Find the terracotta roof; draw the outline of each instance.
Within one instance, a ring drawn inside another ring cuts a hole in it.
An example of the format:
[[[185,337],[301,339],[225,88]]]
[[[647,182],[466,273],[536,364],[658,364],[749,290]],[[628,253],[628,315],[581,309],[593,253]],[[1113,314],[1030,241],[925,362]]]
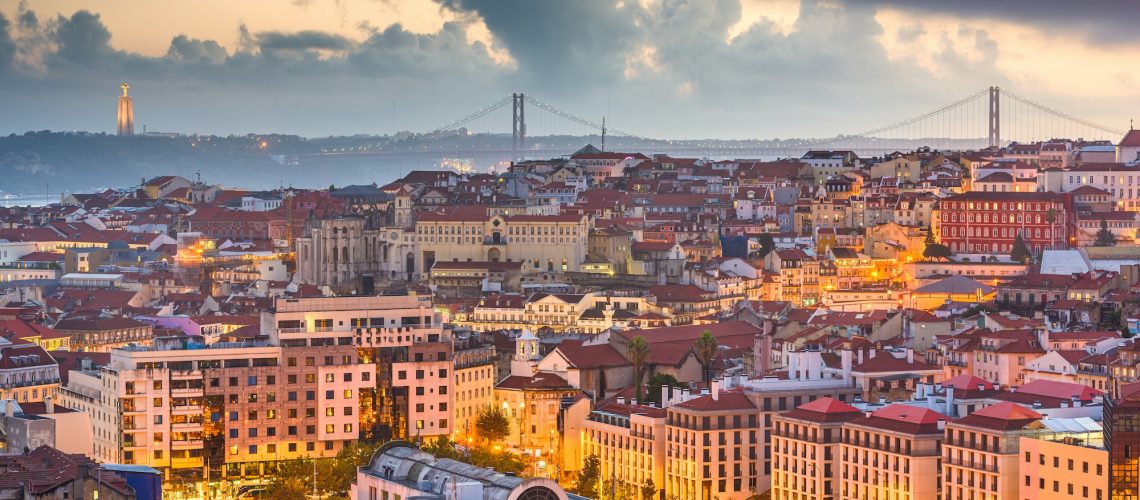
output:
[[[673,407],[702,411],[725,411],[748,410],[755,410],[756,408],[752,401],[743,393],[734,391],[723,391],[715,398],[711,395],[706,395],[675,405]]]
[[[896,433],[919,434],[943,434],[943,430],[939,428],[938,423],[951,420],[948,417],[930,409],[919,406],[904,404],[892,404],[876,411],[867,417],[851,422],[854,424],[872,427]]]
[[[1080,400],[1084,402],[1091,402],[1095,397],[1104,393],[1102,391],[1080,384],[1051,380],[1045,380],[1039,379],[1027,383],[1019,387],[1016,392],[1019,393],[1050,397],[1060,399],[1070,399],[1075,396]]]
[[[863,412],[852,406],[831,397],[823,397],[807,403],[781,415],[786,417],[823,423],[828,422],[840,422],[852,420],[862,417]]]
[[[953,423],[998,431],[1006,431],[1022,429],[1031,423],[1042,418],[1040,414],[1016,403],[1006,401],[983,408],[955,421]]]
[[[906,372],[940,370],[940,368],[933,366],[921,361],[916,357],[913,362],[908,363],[905,358],[897,358],[888,352],[880,352],[874,357],[869,359],[865,359],[863,363],[852,368],[852,372],[867,373]]]
[[[563,340],[555,349],[566,359],[570,366],[581,369],[632,366],[630,362],[618,350],[608,343],[589,345],[584,345],[582,340]]]
[[[965,390],[966,391],[973,391],[978,390],[978,386],[982,385],[984,390],[995,390],[994,386],[990,381],[967,373],[964,373],[957,376],[944,380],[941,384],[943,388],[952,387],[957,391]]]
[[[1140,130],[1133,130],[1128,131],[1120,141],[1119,146],[1128,147],[1140,147]]]
[[[507,377],[494,386],[498,389],[531,390],[566,390],[573,389],[567,381],[558,375],[547,373],[538,373],[531,377],[519,376],[512,375]]]

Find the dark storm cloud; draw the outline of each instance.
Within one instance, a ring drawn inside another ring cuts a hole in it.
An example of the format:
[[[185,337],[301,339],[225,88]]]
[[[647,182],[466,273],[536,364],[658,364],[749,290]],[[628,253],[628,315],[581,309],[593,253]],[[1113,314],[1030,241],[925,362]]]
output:
[[[256,34],[255,40],[261,50],[290,50],[295,51],[318,50],[329,50],[336,51],[348,49],[352,44],[348,39],[342,36],[318,31],[307,30],[292,33],[276,32],[267,32]]]
[[[99,15],[80,10],[68,18],[59,16],[55,33],[58,44],[57,55],[64,60],[74,64],[92,66],[103,63],[110,57],[114,56],[115,52],[110,45],[111,33],[102,22]]]
[[[225,62],[228,56],[227,51],[214,40],[206,40],[192,39],[185,35],[177,35],[171,42],[165,57],[176,61],[184,61],[190,63],[202,63],[219,64]]]
[[[478,15],[498,41],[502,42],[516,60],[524,74],[532,80],[553,87],[572,87],[612,82],[621,75],[625,54],[633,48],[644,33],[637,20],[643,13],[634,0],[618,8],[613,0],[531,0],[519,2],[507,2],[495,0],[440,0],[441,5],[454,10]]]
[[[1076,35],[1094,42],[1121,44],[1131,44],[1140,40],[1140,30],[1135,29],[1140,22],[1140,3],[1133,0],[1090,0],[1086,1],[1058,0],[1011,1],[979,0],[873,0],[872,4],[889,6],[918,14],[929,13],[948,15],[959,19],[1005,21],[1017,24],[1033,25],[1045,31]]]

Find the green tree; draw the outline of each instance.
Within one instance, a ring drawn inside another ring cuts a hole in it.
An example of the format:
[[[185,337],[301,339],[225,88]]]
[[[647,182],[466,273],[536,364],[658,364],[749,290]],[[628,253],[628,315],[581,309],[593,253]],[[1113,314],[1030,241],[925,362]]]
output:
[[[694,353],[703,368],[703,378],[706,383],[711,380],[711,363],[718,351],[720,345],[712,335],[710,331],[706,330],[697,338],[694,344]]]
[[[505,409],[492,405],[488,405],[481,410],[477,417],[475,424],[477,435],[482,438],[488,443],[502,441],[510,435],[510,421]]]
[[[474,448],[469,450],[468,456],[454,458],[457,460],[472,464],[478,467],[486,467],[502,473],[512,473],[517,474],[522,472],[526,465],[519,456],[505,450],[501,451],[496,451],[484,448]]]
[[[426,446],[422,447],[422,449],[438,458],[460,459],[461,455],[456,448],[454,443],[445,435],[441,435],[431,442]]]
[[[318,461],[317,468],[317,485],[323,494],[341,497],[347,497],[351,484],[356,477],[358,468],[367,465],[378,448],[378,444],[360,441],[353,441],[340,450],[334,458]]]
[[[931,245],[937,244],[937,240],[936,240],[932,226],[928,225],[924,242],[927,248]]]
[[[1055,240],[1056,232],[1054,226],[1058,219],[1059,212],[1055,208],[1051,208],[1046,211],[1045,217],[1045,221],[1050,225],[1050,238],[1051,248],[1056,248]]]
[[[1102,217],[1100,223],[1100,228],[1096,234],[1096,239],[1093,246],[1113,246],[1116,242],[1115,235],[1109,230],[1106,219]]]
[[[579,473],[577,481],[571,491],[575,494],[590,498],[594,498],[598,497],[598,489],[601,479],[601,463],[598,455],[590,455],[585,458],[582,470]]]
[[[273,500],[293,500],[305,497],[312,493],[313,465],[312,460],[298,459],[284,461],[279,463],[274,474],[265,491],[265,498]]]
[[[633,366],[635,371],[634,376],[634,382],[636,390],[636,398],[640,401],[643,397],[642,382],[646,365],[650,352],[650,346],[644,337],[639,335],[634,337],[629,343],[626,351],[627,357]]]
[[[1013,261],[1025,263],[1032,257],[1031,253],[1020,233],[1015,238],[1011,251],[1010,256]]]
[[[642,500],[651,500],[655,497],[657,492],[657,488],[652,479],[653,478],[646,478],[646,480],[640,488],[641,492]]]
[[[662,394],[661,390],[664,386],[682,388],[687,386],[679,381],[671,374],[661,373],[656,373],[650,377],[646,385],[646,393],[643,397],[646,402],[660,404]]]
[[[940,259],[947,259],[952,255],[952,251],[945,245],[934,243],[936,244],[927,245],[923,253],[924,258],[937,260]]]
[[[766,257],[769,253],[775,249],[775,242],[773,237],[770,233],[764,232],[758,238],[758,242],[760,249],[758,253],[758,257],[762,258]]]

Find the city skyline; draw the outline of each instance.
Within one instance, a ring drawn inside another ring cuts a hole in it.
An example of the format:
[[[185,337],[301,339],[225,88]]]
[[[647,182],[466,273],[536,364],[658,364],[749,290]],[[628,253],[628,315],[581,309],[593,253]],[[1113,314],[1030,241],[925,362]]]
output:
[[[137,129],[192,133],[294,133],[307,136],[429,130],[517,89],[596,121],[606,115],[612,126],[658,138],[726,138],[821,137],[853,132],[921,112],[994,83],[1118,129],[1131,117],[1119,103],[1135,100],[1136,71],[1112,62],[1140,50],[1124,28],[1138,14],[1129,5],[1115,4],[1084,12],[1067,12],[1061,2],[1035,3],[1032,12],[975,2],[947,6],[936,2],[660,2],[532,3],[509,9],[478,2],[283,2],[272,6],[212,8],[212,4],[149,5],[138,1],[99,6],[64,0],[30,3],[0,1],[0,81],[13,90],[0,103],[10,110],[4,134],[44,129],[114,132],[110,94],[121,81],[130,81],[139,102]]]

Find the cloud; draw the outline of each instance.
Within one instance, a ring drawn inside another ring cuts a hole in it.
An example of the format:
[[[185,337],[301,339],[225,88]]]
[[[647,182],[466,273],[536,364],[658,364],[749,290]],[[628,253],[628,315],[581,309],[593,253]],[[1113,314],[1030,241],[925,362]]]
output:
[[[9,31],[10,23],[3,13],[0,13],[0,72],[12,64],[14,60],[16,51],[16,46]]]
[[[272,32],[259,33],[254,37],[258,46],[262,51],[309,51],[313,50],[326,51],[340,51],[349,48],[351,43],[346,37],[338,35],[316,31],[307,30],[292,33]]]
[[[221,64],[226,61],[228,55],[226,50],[214,40],[206,40],[192,39],[183,34],[173,38],[166,55],[168,59],[193,63]]]
[[[1072,0],[1036,0],[1030,2],[981,0],[872,0],[875,6],[887,6],[915,13],[916,19],[925,14],[947,15],[964,20],[985,20],[1017,23],[1036,27],[1043,31],[1078,34],[1090,42],[1120,44],[1133,44],[1140,41],[1140,31],[1135,29],[1140,22],[1140,5],[1133,1],[1101,1],[1075,4]]]
[[[98,14],[94,14],[88,11],[80,10],[67,19],[61,15],[57,20],[58,25],[55,31],[58,44],[57,56],[70,63],[88,66],[93,66],[101,63],[116,54],[110,45],[111,33],[102,22]]]

